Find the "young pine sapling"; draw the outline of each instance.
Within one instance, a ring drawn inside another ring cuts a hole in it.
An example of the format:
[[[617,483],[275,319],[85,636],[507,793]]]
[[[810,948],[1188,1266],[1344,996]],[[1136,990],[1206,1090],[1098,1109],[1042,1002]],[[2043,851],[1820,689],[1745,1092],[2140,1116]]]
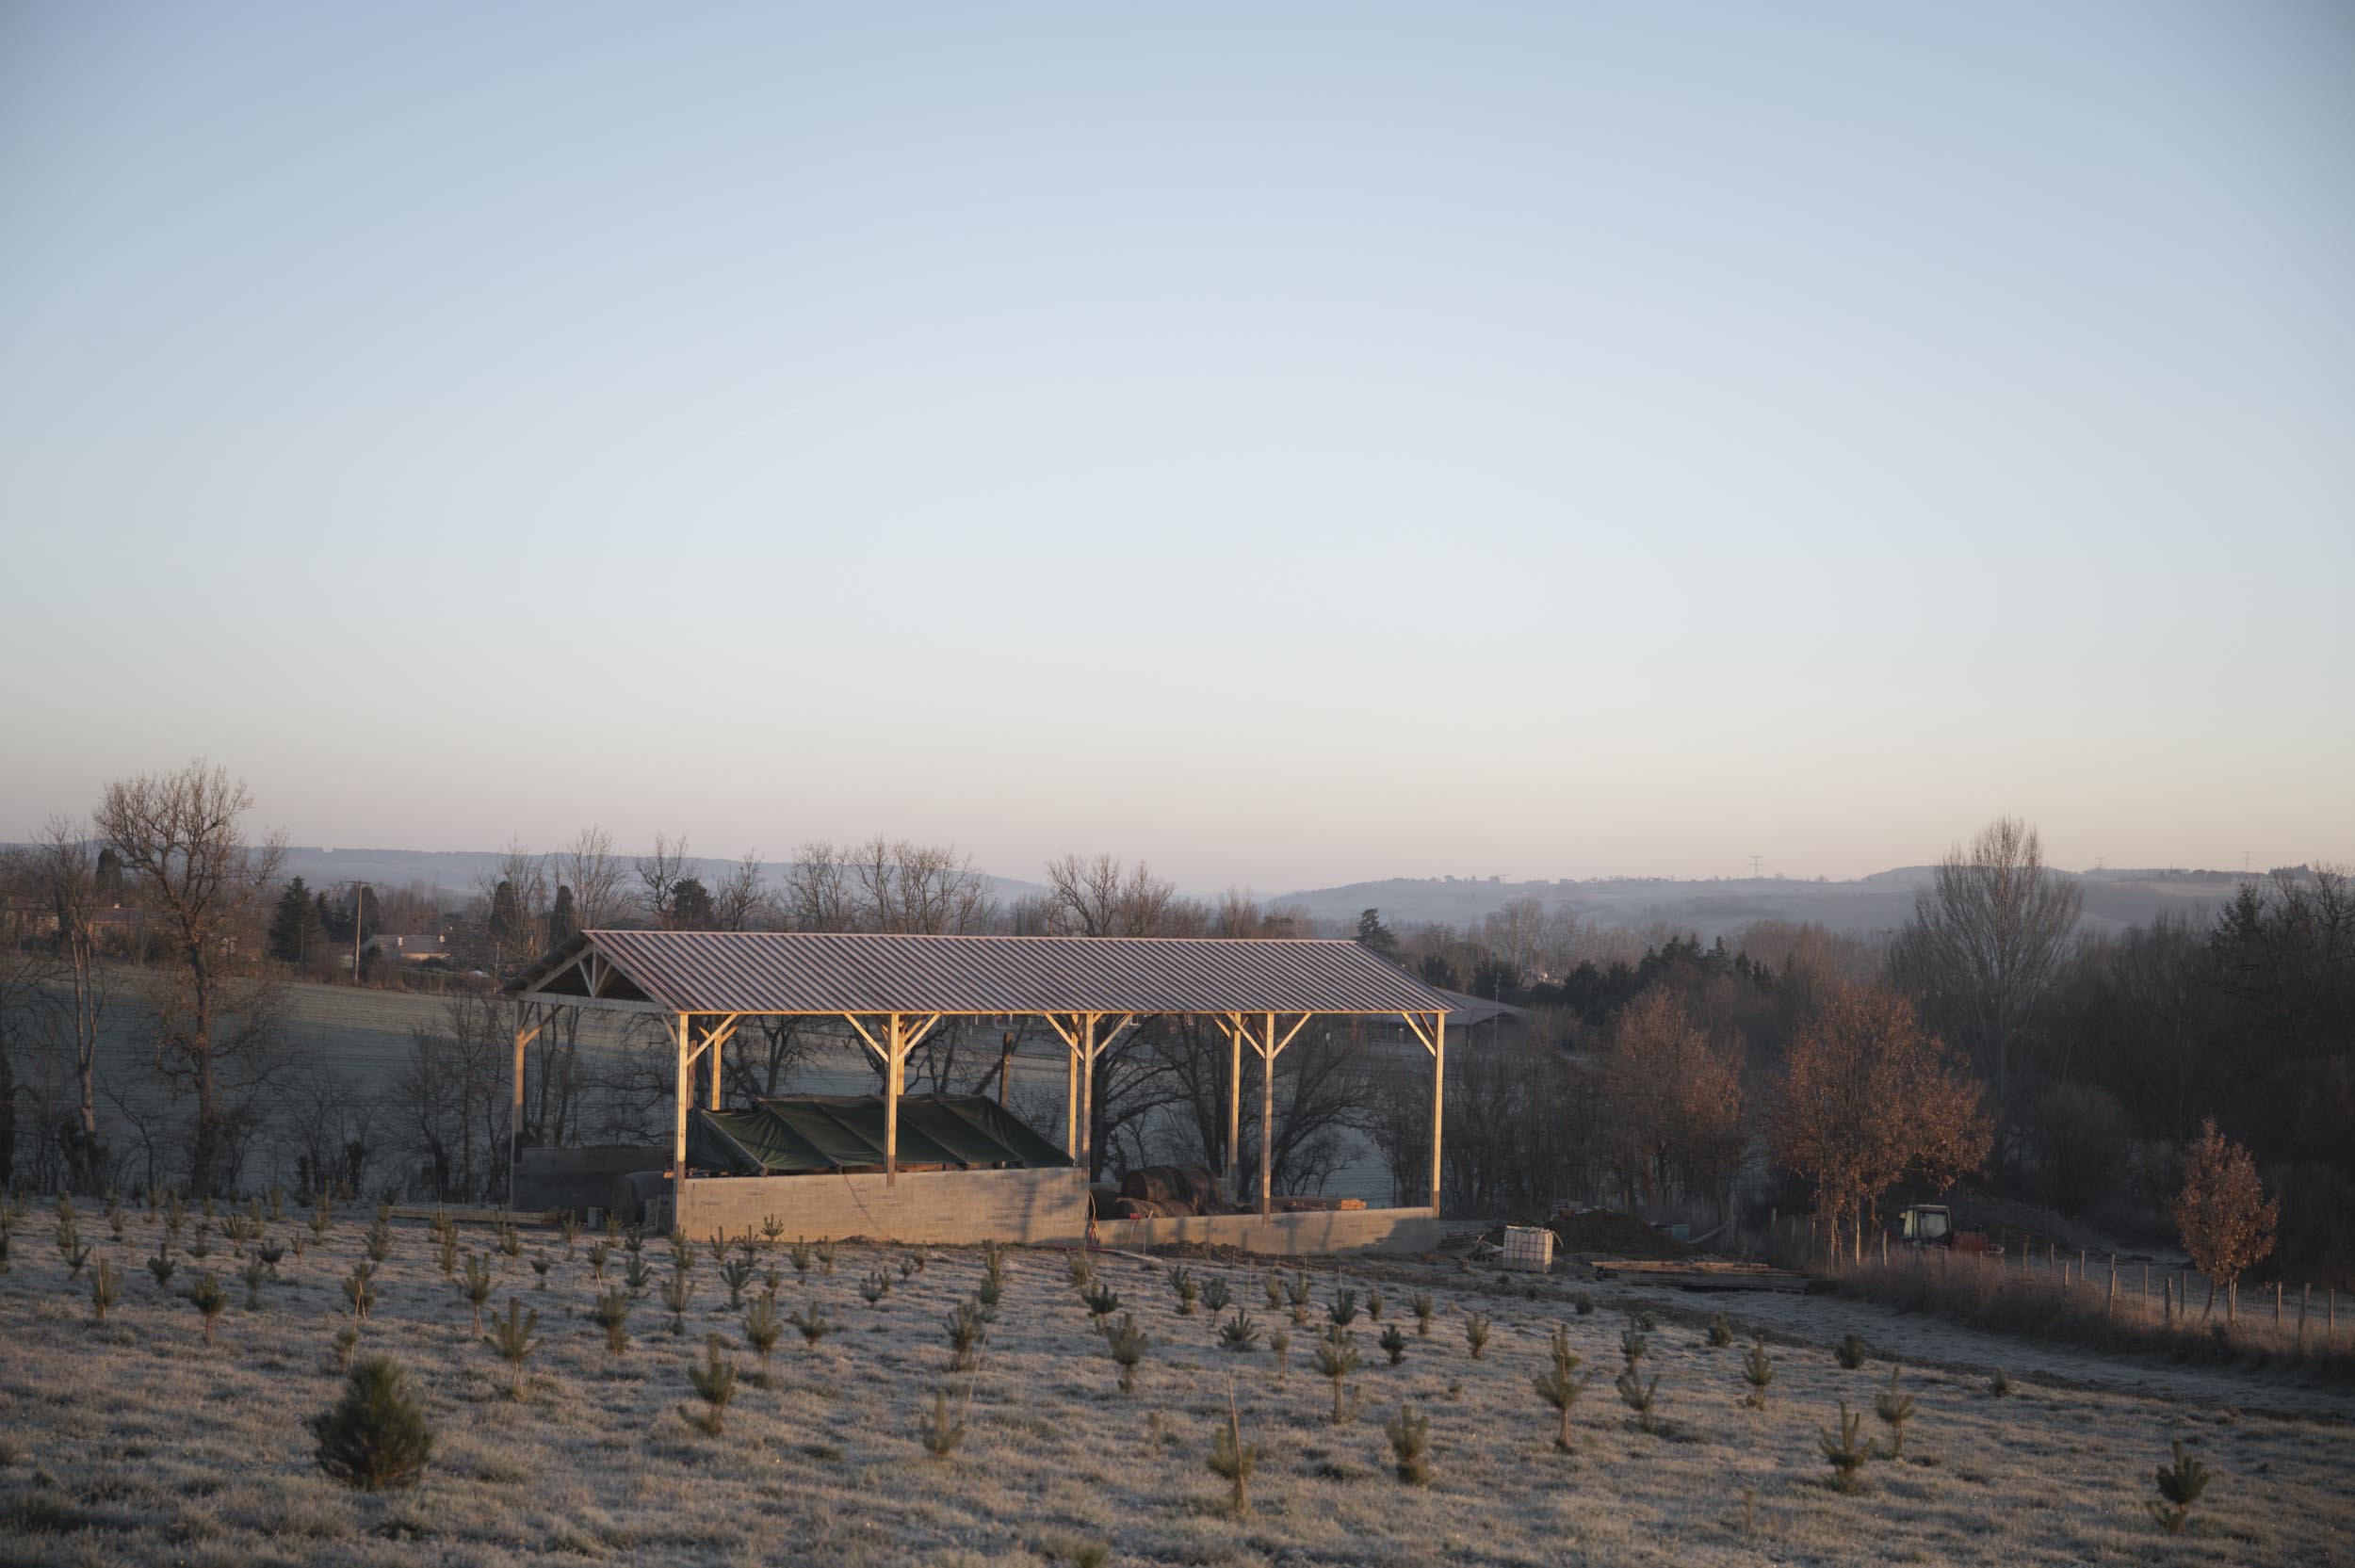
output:
[[[1258,1445],[1244,1443],[1241,1434],[1239,1411],[1230,1383],[1229,1394],[1229,1423],[1216,1431],[1209,1464],[1213,1474],[1229,1482],[1231,1489],[1229,1500],[1230,1511],[1238,1517],[1249,1515],[1248,1481],[1262,1452]]]
[[[1915,1414],[1916,1402],[1912,1395],[1901,1393],[1899,1386],[1900,1367],[1892,1363],[1888,1388],[1876,1397],[1875,1411],[1879,1419],[1891,1429],[1890,1457],[1893,1460],[1902,1457],[1906,1432],[1906,1424]]]
[[[399,1372],[386,1357],[366,1357],[350,1370],[342,1400],[309,1423],[317,1442],[316,1461],[328,1475],[357,1490],[373,1491],[404,1486],[414,1481],[430,1459],[434,1441],[421,1407],[406,1394]]]
[[[203,1316],[205,1344],[213,1345],[216,1320],[228,1304],[228,1297],[217,1276],[208,1272],[199,1277],[188,1292],[188,1300]]]
[[[1554,1446],[1558,1452],[1571,1453],[1570,1422],[1574,1404],[1593,1374],[1581,1379],[1576,1374],[1582,1359],[1571,1348],[1567,1328],[1557,1325],[1551,1334],[1550,1370],[1534,1378],[1534,1386],[1542,1398],[1557,1410],[1558,1421]]]
[[[1107,1322],[1102,1333],[1107,1352],[1120,1368],[1118,1383],[1121,1394],[1133,1393],[1136,1368],[1150,1347],[1149,1337],[1138,1324],[1133,1313],[1126,1313],[1117,1323]]]
[[[2191,1511],[2213,1478],[2198,1457],[2188,1454],[2181,1439],[2172,1443],[2172,1463],[2156,1468],[2153,1479],[2162,1496],[2145,1503],[2153,1519],[2170,1535],[2184,1531]]]
[[[1766,1394],[1775,1377],[1775,1365],[1767,1352],[1764,1334],[1761,1331],[1754,1344],[1745,1355],[1742,1367],[1744,1379],[1749,1386],[1743,1402],[1752,1409],[1763,1410],[1766,1406]]]
[[[1853,1491],[1859,1482],[1859,1472],[1869,1456],[1869,1448],[1858,1442],[1860,1414],[1851,1414],[1846,1400],[1839,1402],[1840,1425],[1837,1438],[1828,1431],[1819,1431],[1819,1449],[1834,1472],[1829,1483],[1836,1491]]]
[[[789,1316],[788,1320],[801,1334],[807,1347],[814,1350],[820,1342],[835,1330],[836,1324],[823,1309],[815,1300],[810,1300],[802,1311]]]
[[[1386,1424],[1385,1431],[1392,1449],[1397,1479],[1407,1484],[1426,1484],[1430,1477],[1428,1452],[1430,1427],[1428,1418],[1414,1410],[1412,1406],[1402,1404],[1396,1415]]]
[[[511,1378],[508,1395],[511,1399],[520,1399],[522,1372],[525,1362],[539,1342],[535,1337],[539,1317],[537,1310],[524,1313],[517,1299],[511,1296],[508,1311],[504,1317],[495,1317],[492,1321],[492,1332],[483,1337],[485,1341],[511,1367]]]
[[[1319,1374],[1332,1382],[1334,1401],[1332,1420],[1337,1426],[1345,1420],[1343,1400],[1345,1381],[1359,1366],[1358,1352],[1347,1329],[1337,1322],[1328,1326],[1326,1334],[1315,1350],[1315,1364]]]
[[[689,1422],[711,1436],[722,1436],[724,1409],[734,1397],[737,1376],[735,1365],[722,1356],[720,1336],[716,1334],[706,1336],[705,1362],[690,1367],[690,1385],[706,1407],[703,1415],[688,1415]]]

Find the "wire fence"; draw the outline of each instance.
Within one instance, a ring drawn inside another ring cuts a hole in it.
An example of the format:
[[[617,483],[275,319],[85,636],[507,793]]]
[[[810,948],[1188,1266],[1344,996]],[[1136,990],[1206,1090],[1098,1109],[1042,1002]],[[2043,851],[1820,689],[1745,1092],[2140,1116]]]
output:
[[[2083,1345],[2101,1350],[2192,1361],[2298,1366],[2355,1381],[2355,1296],[2343,1301],[2337,1289],[2282,1282],[2245,1285],[2209,1280],[2191,1269],[2000,1236],[1992,1238],[2002,1251],[1914,1246],[1880,1236],[1858,1258],[1852,1246],[1832,1256],[1807,1217],[1792,1217],[1773,1224],[1771,1253],[1783,1265],[1833,1278],[1845,1293],[1998,1332]]]

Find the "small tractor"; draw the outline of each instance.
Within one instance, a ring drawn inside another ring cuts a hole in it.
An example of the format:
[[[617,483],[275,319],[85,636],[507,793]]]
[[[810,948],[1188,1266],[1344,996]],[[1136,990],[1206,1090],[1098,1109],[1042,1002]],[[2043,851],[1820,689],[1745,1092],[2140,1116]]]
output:
[[[1991,1243],[1983,1232],[1957,1230],[1948,1205],[1919,1204],[1907,1206],[1899,1216],[1893,1237],[1903,1244],[1922,1248],[1944,1248],[1965,1253],[2002,1253],[2002,1247]]]

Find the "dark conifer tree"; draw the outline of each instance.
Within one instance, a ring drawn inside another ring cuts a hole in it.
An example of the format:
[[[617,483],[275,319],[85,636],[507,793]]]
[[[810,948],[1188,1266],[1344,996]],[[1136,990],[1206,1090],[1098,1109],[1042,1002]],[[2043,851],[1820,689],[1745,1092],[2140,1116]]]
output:
[[[298,876],[287,883],[276,906],[268,935],[271,956],[288,963],[302,964],[318,949],[324,933],[318,912],[301,878]]]

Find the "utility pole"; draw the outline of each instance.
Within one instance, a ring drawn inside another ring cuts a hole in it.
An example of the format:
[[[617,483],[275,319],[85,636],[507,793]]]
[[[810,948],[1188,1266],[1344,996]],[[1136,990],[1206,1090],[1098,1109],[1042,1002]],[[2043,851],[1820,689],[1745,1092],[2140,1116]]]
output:
[[[365,882],[354,882],[353,887],[354,912],[354,931],[351,968],[351,976],[356,989],[360,982],[361,949],[365,911],[365,893],[370,885]]]
[[[1754,854],[1750,858],[1752,868],[1752,880],[1760,880],[1762,856]]]

